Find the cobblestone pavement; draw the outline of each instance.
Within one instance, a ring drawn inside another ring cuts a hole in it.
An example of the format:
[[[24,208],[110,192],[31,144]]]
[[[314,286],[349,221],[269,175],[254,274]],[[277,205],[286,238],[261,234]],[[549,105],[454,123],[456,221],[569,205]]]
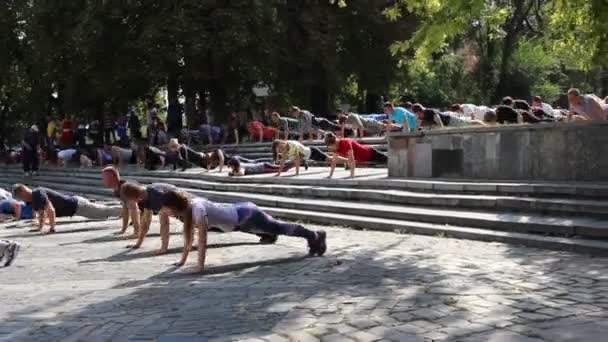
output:
[[[305,258],[305,242],[294,238],[280,238],[276,245],[259,245],[255,236],[239,233],[211,235],[206,274],[191,274],[195,255],[186,267],[177,269],[169,265],[178,259],[182,241],[178,225],[173,225],[170,255],[152,256],[160,242],[157,234],[146,240],[142,249],[135,251],[125,249],[128,241],[114,234],[119,221],[93,222],[71,219],[58,224],[58,234],[45,236],[29,232],[27,225],[0,225],[0,238],[9,238],[23,243],[22,251],[14,266],[0,270],[0,341],[96,341],[147,340],[170,341],[242,340],[253,341],[420,341],[442,340],[465,341],[605,341],[608,330],[608,259],[492,243],[333,228],[327,228],[329,251],[324,258]],[[152,233],[159,232],[156,221]]]

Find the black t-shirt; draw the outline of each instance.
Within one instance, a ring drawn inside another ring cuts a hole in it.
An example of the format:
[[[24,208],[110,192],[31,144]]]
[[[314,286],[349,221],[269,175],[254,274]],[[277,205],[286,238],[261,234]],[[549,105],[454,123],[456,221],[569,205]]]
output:
[[[67,217],[72,216],[76,213],[78,204],[75,197],[66,195],[44,187],[34,188],[32,192],[32,200],[31,204],[33,211],[40,211],[45,209],[49,200],[55,209],[56,217]]]
[[[502,124],[505,123],[518,123],[518,112],[513,109],[512,107],[504,105],[500,105],[496,107],[497,122]]]
[[[146,198],[140,203],[140,207],[147,209],[152,210],[155,214],[159,212],[162,206],[163,196],[165,192],[178,189],[174,185],[163,183],[154,183],[147,186],[146,189],[147,194]]]
[[[434,119],[435,115],[438,115],[445,126],[449,125],[450,120],[449,116],[445,115],[437,110],[435,109],[425,109],[423,112],[422,121],[422,125],[425,126],[431,126],[435,123]]]
[[[103,134],[102,134],[100,125],[99,121],[95,120],[90,124],[88,133],[90,138],[93,140],[93,145],[96,147],[102,147],[103,145]]]
[[[524,122],[527,123],[537,123],[541,122],[541,119],[534,114],[532,113],[534,112],[523,110],[516,110],[517,112],[521,114]]]
[[[523,100],[515,100],[513,101],[513,105],[512,107],[517,110],[520,110],[529,111],[531,107],[530,106],[527,101]]]
[[[40,138],[39,137],[39,133],[31,129],[28,129],[25,133],[23,141],[28,144],[31,149],[30,150],[36,151],[39,145]]]

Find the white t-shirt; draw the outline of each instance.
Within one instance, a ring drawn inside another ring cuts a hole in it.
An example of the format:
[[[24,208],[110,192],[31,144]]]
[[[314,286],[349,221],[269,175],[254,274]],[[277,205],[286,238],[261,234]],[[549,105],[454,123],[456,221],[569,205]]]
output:
[[[10,199],[12,198],[12,194],[9,192],[5,190],[0,188],[0,200],[5,200]]]
[[[207,216],[208,223],[210,227],[216,227],[225,232],[229,232],[233,231],[239,222],[238,214],[235,206],[231,205],[223,204],[212,202],[204,198],[199,197],[192,199],[192,207],[193,223],[196,225],[200,224],[205,216]]]
[[[58,152],[57,156],[58,158],[63,160],[66,161],[72,160],[73,156],[77,153],[77,150],[73,149],[65,149],[67,150],[62,150]]]
[[[543,102],[541,105],[542,110],[549,114],[552,114],[554,110],[552,106],[548,104]]]
[[[473,119],[483,120],[485,113],[491,110],[489,107],[485,106],[479,106],[471,104],[463,104],[461,106],[464,116],[468,118]]]

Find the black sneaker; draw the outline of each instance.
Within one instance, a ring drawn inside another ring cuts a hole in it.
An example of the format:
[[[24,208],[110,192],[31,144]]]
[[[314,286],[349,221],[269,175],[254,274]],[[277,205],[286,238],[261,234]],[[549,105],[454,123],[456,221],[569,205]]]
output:
[[[259,235],[260,237],[259,243],[262,244],[275,244],[278,239],[278,236],[276,235]]]
[[[317,231],[316,234],[316,239],[312,241],[309,241],[309,255],[312,256],[316,255],[321,256],[323,256],[326,251],[327,248],[326,243],[326,232],[322,231]]]
[[[11,265],[14,260],[17,256],[20,248],[19,244],[15,242],[11,242],[7,248],[6,257],[6,261],[3,267],[7,267]]]
[[[317,255],[319,256],[323,256],[325,253],[327,249],[326,240],[326,232],[324,231],[317,231],[318,239],[319,240],[318,245]]]

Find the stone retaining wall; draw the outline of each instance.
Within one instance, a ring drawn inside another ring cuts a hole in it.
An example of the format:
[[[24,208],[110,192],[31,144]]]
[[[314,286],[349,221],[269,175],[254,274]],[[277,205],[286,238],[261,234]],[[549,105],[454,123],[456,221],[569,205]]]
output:
[[[389,138],[389,176],[394,177],[484,179],[499,180],[503,179],[518,180],[591,181],[608,181],[608,123],[587,123],[523,125],[488,127],[475,127],[411,133],[392,133]]]

